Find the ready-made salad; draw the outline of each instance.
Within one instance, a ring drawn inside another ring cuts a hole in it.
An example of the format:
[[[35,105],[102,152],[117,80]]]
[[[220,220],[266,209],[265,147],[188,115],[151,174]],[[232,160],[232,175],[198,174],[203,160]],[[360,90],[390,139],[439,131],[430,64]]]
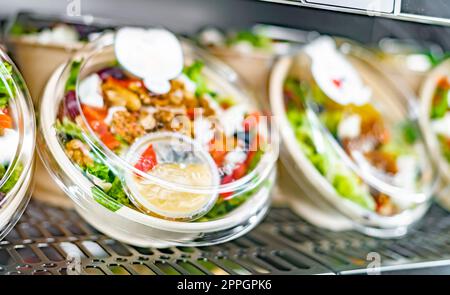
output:
[[[276,41],[263,34],[250,29],[251,30],[244,30],[224,32],[214,27],[208,27],[203,29],[197,34],[196,39],[200,46],[210,48],[227,48],[242,54],[262,53],[269,54],[275,54],[278,45]]]
[[[196,48],[186,44],[182,45],[172,33],[162,29],[123,28],[115,34],[114,44],[75,59],[66,68],[68,74],[53,126],[66,156],[92,185],[90,194],[95,201],[114,212],[129,212],[175,223],[195,221],[206,224],[215,220],[223,220],[249,202],[259,206],[267,206],[267,202],[259,202],[267,199],[276,152],[271,141],[270,127],[262,114],[245,95],[216,73],[214,69],[205,65],[207,61],[196,55]],[[268,192],[261,196],[261,190]],[[261,199],[255,202],[257,194]]]
[[[424,131],[426,140],[434,160],[440,169],[443,182],[445,188],[450,180],[450,134],[448,130],[450,119],[450,101],[449,97],[450,89],[450,61],[447,59],[431,71],[427,76],[421,88],[421,98],[420,117],[421,126]],[[439,192],[439,200],[448,200],[447,193]]]
[[[30,197],[29,185],[30,185],[34,148],[34,114],[30,105],[30,101],[23,82],[15,67],[7,56],[0,51],[0,240],[4,236],[20,216]]]
[[[293,133],[301,153],[300,157],[305,157],[318,173],[322,177],[328,182],[330,189],[322,189],[322,194],[337,196],[353,204],[349,207],[361,212],[372,212],[379,216],[394,217],[409,209],[416,208],[427,201],[431,196],[435,180],[434,169],[424,146],[419,129],[413,117],[409,114],[408,101],[400,100],[402,94],[391,89],[391,85],[381,79],[375,66],[356,51],[351,54],[344,54],[351,49],[349,44],[338,47],[333,39],[326,37],[321,37],[306,47],[292,62],[290,71],[284,80],[283,90],[285,115],[291,131],[285,131],[286,135]],[[353,209],[348,209],[347,215]]]
[[[112,26],[100,25],[96,25],[81,18],[72,18],[69,20],[62,17],[57,17],[53,15],[44,15],[26,12],[24,13],[19,13],[10,23],[7,29],[8,38],[20,38],[25,41],[31,42],[36,42],[41,44],[62,45],[72,44],[80,42],[83,43],[89,42],[99,35],[104,30],[112,29]]]
[[[441,76],[437,82],[436,88],[432,100],[430,112],[431,126],[437,137],[442,154],[446,161],[450,163],[450,95],[449,97],[450,89],[450,78],[447,76]]]

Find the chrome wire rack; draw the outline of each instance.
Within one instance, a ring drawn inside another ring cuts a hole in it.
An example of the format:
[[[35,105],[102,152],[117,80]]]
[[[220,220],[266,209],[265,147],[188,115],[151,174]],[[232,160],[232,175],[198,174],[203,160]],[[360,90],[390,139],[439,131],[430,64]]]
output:
[[[450,269],[450,214],[435,205],[424,220],[415,227],[407,237],[394,240],[383,240],[367,237],[352,231],[336,233],[314,227],[304,221],[287,208],[273,208],[264,222],[249,234],[234,241],[216,246],[198,248],[182,247],[174,247],[162,249],[133,247],[112,239],[100,233],[85,222],[73,211],[47,206],[33,200],[17,225],[0,244],[0,274],[62,275],[67,274],[131,275],[140,274],[152,275],[175,274],[361,274],[368,273],[373,265],[373,257],[378,259],[381,273],[386,273],[435,267],[446,270]]]

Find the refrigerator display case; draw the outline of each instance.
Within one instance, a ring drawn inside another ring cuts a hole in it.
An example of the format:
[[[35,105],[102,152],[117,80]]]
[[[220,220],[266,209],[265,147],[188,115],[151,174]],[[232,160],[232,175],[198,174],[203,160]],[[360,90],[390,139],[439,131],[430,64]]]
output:
[[[446,205],[449,184],[445,177],[448,167],[442,163],[447,160],[445,150],[440,149],[442,130],[435,126],[445,123],[435,121],[446,117],[448,107],[443,106],[439,116],[430,115],[430,109],[439,104],[448,91],[444,82],[439,82],[448,72],[447,51],[449,47],[450,4],[443,1],[432,2],[415,0],[365,1],[304,0],[298,1],[218,1],[214,3],[200,0],[178,1],[157,1],[147,4],[131,2],[125,10],[117,1],[106,7],[102,1],[95,1],[82,7],[82,13],[111,19],[110,28],[123,25],[162,26],[197,42],[236,70],[252,88],[259,103],[273,106],[273,93],[269,90],[276,71],[284,60],[295,57],[309,44],[322,36],[330,36],[361,48],[377,59],[376,65],[384,70],[376,80],[380,82],[389,77],[390,83],[408,93],[408,97],[397,106],[420,129],[418,135],[431,156],[426,162],[426,171],[433,170],[432,174],[424,183],[435,190],[413,206],[418,213],[386,236],[354,226],[356,218],[367,227],[368,214],[341,214],[345,208],[326,198],[320,198],[317,189],[303,191],[298,186],[298,180],[307,178],[278,162],[278,180],[272,192],[273,205],[263,222],[253,230],[235,240],[222,244],[198,247],[194,244],[157,247],[136,243],[129,245],[116,235],[115,239],[99,231],[99,227],[85,222],[75,210],[33,200],[22,219],[0,245],[0,274],[241,274],[380,274],[450,273],[450,266],[448,250],[449,216]],[[250,47],[263,42],[282,44],[280,51],[256,51]],[[3,16],[11,21],[16,11],[31,8],[33,13],[42,11],[35,7],[16,7],[11,3]],[[49,27],[61,22],[73,23],[76,18],[64,17],[57,21],[49,17]],[[151,19],[141,12],[146,5],[153,5]],[[185,12],[176,22],[167,20],[167,15]],[[48,10],[57,15],[65,12],[65,7],[54,7]],[[13,56],[19,60],[20,53],[14,56],[17,39],[10,42]],[[5,22],[7,42],[12,22]],[[60,182],[66,178],[60,171],[55,171]],[[441,176],[439,186],[434,185],[438,171]],[[324,131],[323,122],[318,121],[318,130]],[[408,129],[407,136],[416,136],[415,131]],[[318,117],[323,108],[312,109]],[[348,47],[343,46],[340,51],[349,54]],[[333,148],[342,143],[336,137]],[[258,64],[256,69],[251,68],[256,59]],[[424,176],[427,172],[419,171],[417,175]],[[49,159],[47,164],[55,164],[55,160]],[[371,79],[370,73],[362,79]],[[439,202],[433,200],[437,194]]]

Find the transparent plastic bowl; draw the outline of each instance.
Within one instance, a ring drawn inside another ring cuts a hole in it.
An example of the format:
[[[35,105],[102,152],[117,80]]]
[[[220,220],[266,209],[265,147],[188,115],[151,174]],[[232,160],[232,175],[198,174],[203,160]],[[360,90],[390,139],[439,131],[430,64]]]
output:
[[[271,108],[278,122],[283,143],[281,154],[281,159],[300,187],[312,197],[318,196],[333,206],[335,210],[350,220],[355,228],[369,235],[388,238],[404,235],[410,225],[419,220],[426,212],[431,202],[437,180],[437,169],[429,157],[429,153],[417,124],[418,107],[412,93],[399,81],[392,81],[369,52],[353,43],[341,40],[336,43],[337,49],[358,73],[364,84],[370,88],[373,95],[370,103],[381,113],[386,127],[390,132],[393,139],[398,140],[393,129],[405,122],[413,126],[417,137],[412,145],[403,145],[403,147],[411,147],[417,160],[416,165],[417,173],[413,187],[402,186],[394,181],[392,174],[380,173],[365,158],[365,154],[356,149],[345,150],[340,140],[328,129],[320,118],[325,107],[316,105],[309,95],[305,100],[304,110],[306,121],[311,131],[314,147],[322,153],[328,155],[328,169],[321,173],[306,155],[287,116],[287,104],[289,100],[284,93],[285,81],[293,76],[301,82],[316,83],[311,80],[311,62],[304,51],[293,57],[286,57],[279,60],[272,71],[270,87]],[[395,209],[387,214],[378,211],[378,203],[373,210],[356,201],[343,190],[339,193],[337,186],[332,184],[328,173],[346,175],[360,184],[369,192],[370,196],[387,196]]]
[[[439,168],[441,179],[441,186],[438,195],[438,199],[443,206],[450,209],[450,193],[449,189],[450,179],[450,161],[444,156],[444,152],[438,138],[438,135],[433,127],[432,111],[434,98],[438,88],[439,81],[444,78],[448,80],[450,76],[450,60],[446,60],[430,72],[426,77],[422,85],[420,93],[420,112],[419,116],[420,124],[424,134],[426,142],[430,150],[430,154],[436,164]],[[447,107],[446,113],[449,112]]]
[[[194,141],[176,132],[150,132],[138,138],[131,146],[121,153],[114,152],[103,143],[99,135],[88,122],[77,92],[77,104],[70,110],[79,114],[77,121],[83,128],[82,133],[83,141],[112,172],[120,179],[130,202],[130,206],[125,205],[99,191],[95,181],[70,160],[64,149],[64,144],[54,127],[61,112],[68,112],[64,88],[70,74],[72,60],[82,60],[77,80],[77,88],[85,77],[115,62],[113,39],[110,35],[106,35],[77,53],[71,61],[61,66],[52,76],[47,85],[42,98],[40,112],[39,141],[41,158],[59,186],[69,195],[74,202],[76,210],[89,222],[101,231],[117,239],[133,245],[165,247],[175,245],[189,245],[194,246],[209,245],[224,242],[243,235],[259,223],[266,213],[270,203],[270,193],[276,174],[274,165],[278,152],[276,142],[267,126],[267,144],[256,167],[244,176],[229,183],[218,184],[211,162],[211,156]],[[131,178],[137,178],[143,182],[170,194],[192,194],[196,196],[207,196],[210,201],[226,196],[228,202],[238,201],[240,196],[246,196],[240,205],[223,215],[205,220],[205,216],[214,204],[210,202],[190,216],[172,215],[154,211],[148,206],[142,206],[145,202],[134,186],[128,184]],[[250,109],[257,110],[257,106],[242,89],[234,72],[189,43],[182,41],[186,64],[198,59],[203,60],[204,66],[202,73],[210,84],[217,90],[226,93],[234,98],[236,102],[248,105]],[[213,181],[193,184],[181,182],[170,175],[166,177],[143,172],[135,167],[145,144],[153,144],[159,161],[170,163],[180,161],[180,166],[187,167],[194,162],[207,168]],[[184,154],[183,160],[169,159],[162,152],[174,149],[177,145],[194,147]]]
[[[0,95],[0,127],[2,134],[0,136],[1,146],[0,151],[1,157],[0,170],[0,240],[12,229],[22,214],[31,196],[32,184],[31,186],[34,163],[35,135],[35,119],[32,104],[24,82],[17,69],[7,55],[0,50]]]

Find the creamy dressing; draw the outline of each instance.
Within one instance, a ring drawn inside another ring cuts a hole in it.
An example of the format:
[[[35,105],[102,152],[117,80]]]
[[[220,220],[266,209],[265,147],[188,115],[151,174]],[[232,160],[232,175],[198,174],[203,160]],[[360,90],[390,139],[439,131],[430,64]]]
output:
[[[162,216],[190,216],[202,211],[210,202],[212,195],[177,191],[176,189],[168,189],[155,184],[147,183],[137,177],[134,178],[139,194],[139,199],[141,198],[146,202],[140,202],[148,210]],[[189,164],[163,163],[158,165],[148,174],[163,179],[171,179],[171,182],[183,185],[196,186],[200,187],[213,184],[213,178],[209,166],[205,164]],[[148,208],[144,204],[148,204],[152,207]]]

